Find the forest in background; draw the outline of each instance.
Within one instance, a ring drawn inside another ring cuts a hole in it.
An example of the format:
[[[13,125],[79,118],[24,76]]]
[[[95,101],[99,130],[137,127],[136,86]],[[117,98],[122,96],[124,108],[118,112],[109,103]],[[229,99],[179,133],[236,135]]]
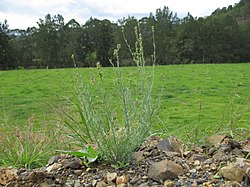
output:
[[[100,62],[102,66],[111,66],[109,61],[117,44],[121,44],[120,57],[122,66],[129,66],[133,65],[127,45],[124,39],[124,34],[133,51],[135,40],[135,27],[140,23],[140,31],[143,37],[143,46],[147,63],[150,63],[151,56],[153,53],[152,26],[154,28],[156,51],[156,61],[158,65],[179,64],[204,63],[237,63],[250,61],[250,0],[242,0],[237,4],[228,6],[221,9],[216,9],[210,16],[197,18],[189,14],[185,17],[181,19],[167,7],[157,9],[154,13],[150,13],[148,17],[144,17],[138,20],[133,16],[121,19],[114,23],[107,19],[101,20],[92,17],[83,25],[81,25],[73,19],[66,23],[62,15],[56,15],[52,16],[48,14],[37,22],[38,26],[21,30],[19,29],[9,30],[7,20],[0,22],[0,70],[16,69],[21,68],[29,69],[36,68],[55,68],[74,67],[71,57],[73,53],[79,67],[88,67],[95,66],[96,62]]]

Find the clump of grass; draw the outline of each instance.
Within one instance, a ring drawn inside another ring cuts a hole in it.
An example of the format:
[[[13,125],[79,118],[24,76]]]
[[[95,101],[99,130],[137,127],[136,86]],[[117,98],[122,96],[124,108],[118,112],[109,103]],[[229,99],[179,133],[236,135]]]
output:
[[[187,129],[187,134],[190,140],[193,142],[200,144],[206,142],[207,137],[211,136],[215,134],[223,134],[223,135],[227,134],[234,138],[240,140],[245,140],[250,131],[246,128],[240,128],[239,123],[239,122],[244,116],[244,115],[249,108],[249,103],[248,99],[242,98],[235,92],[231,92],[228,102],[222,109],[222,114],[216,125],[213,127],[208,126],[210,125],[203,125],[207,128],[202,128],[205,130],[201,130],[202,124],[202,106],[200,101],[200,104],[198,116],[198,121],[191,129]]]
[[[155,52],[152,56],[153,66],[147,69],[145,63],[142,36],[138,27],[135,28],[136,41],[135,46],[135,51],[132,51],[128,43],[128,47],[134,61],[138,69],[137,76],[139,81],[130,80],[128,76],[123,75],[122,69],[120,66],[119,51],[121,47],[119,43],[113,53],[115,61],[111,61],[115,75],[112,92],[103,85],[105,81],[105,75],[100,63],[97,63],[97,68],[95,69],[99,78],[96,78],[92,72],[91,75],[91,83],[88,83],[82,79],[82,77],[78,70],[77,79],[77,83],[75,87],[75,99],[71,100],[75,107],[78,115],[71,114],[67,114],[67,120],[64,120],[67,125],[71,130],[71,135],[80,145],[85,146],[85,144],[92,143],[96,144],[101,158],[109,162],[119,163],[128,161],[131,155],[145,140],[150,135],[152,128],[152,120],[155,114],[155,108],[153,104],[152,91],[154,76]],[[95,89],[99,89],[101,94],[97,100],[95,94]],[[152,27],[153,39],[153,45],[154,43],[154,31]],[[115,100],[117,102],[111,102],[111,100]],[[150,69],[150,73],[146,71]]]
[[[228,104],[225,105],[223,112],[221,116],[221,120],[219,122],[216,127],[215,133],[217,134],[220,133],[229,134],[234,138],[238,139],[242,139],[246,138],[250,131],[249,129],[245,128],[240,128],[238,123],[244,116],[247,111],[249,111],[249,99],[247,98],[241,98],[234,90],[230,95]]]
[[[47,132],[41,129],[37,132],[33,129],[34,125],[33,121],[35,117],[31,117],[28,121],[27,129],[23,130],[18,128],[14,128],[10,130],[2,124],[0,127],[0,165],[6,166],[10,166],[19,168],[23,167],[28,168],[33,168],[45,165],[47,161],[52,154],[55,149],[53,146],[54,145],[52,141],[54,141],[51,135]]]

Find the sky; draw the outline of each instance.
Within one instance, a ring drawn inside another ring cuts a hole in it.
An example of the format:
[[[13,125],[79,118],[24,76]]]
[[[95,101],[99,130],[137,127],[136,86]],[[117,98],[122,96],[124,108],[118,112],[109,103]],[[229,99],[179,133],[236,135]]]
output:
[[[189,11],[194,17],[200,17],[209,16],[212,12],[218,8],[228,7],[229,6],[239,2],[241,0],[0,0],[0,22],[2,22],[6,19],[10,29],[26,29],[33,26],[38,27],[37,23],[40,18],[44,20],[45,15],[49,14],[54,15],[61,14],[64,18],[66,24],[70,19],[74,18],[78,23],[83,24],[91,17],[101,19],[108,19],[115,22],[124,17],[133,16],[139,19],[145,16],[149,16],[149,12],[155,13],[155,10],[167,6],[171,11],[176,12],[179,18],[185,17]]]

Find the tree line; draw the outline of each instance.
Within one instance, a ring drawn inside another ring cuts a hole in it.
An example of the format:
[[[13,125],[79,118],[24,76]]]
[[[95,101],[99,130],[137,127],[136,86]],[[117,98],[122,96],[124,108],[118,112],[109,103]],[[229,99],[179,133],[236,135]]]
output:
[[[152,28],[154,28],[156,52],[156,62],[160,65],[172,64],[205,63],[237,63],[250,61],[250,0],[241,0],[239,3],[229,7],[215,10],[210,16],[198,18],[194,17],[190,14],[181,19],[167,7],[157,9],[155,13],[150,13],[148,17],[144,17],[139,20],[133,17],[122,18],[115,23],[106,19],[102,20],[90,18],[83,26],[73,19],[66,23],[62,15],[58,15],[52,16],[49,14],[37,22],[38,26],[21,30],[19,29],[9,30],[7,20],[0,22],[0,69],[33,68],[52,68],[73,67],[71,55],[74,54],[78,66],[85,67],[95,66],[95,64],[98,60],[103,66],[111,66],[109,61],[117,44],[121,44],[120,55],[121,65],[126,66],[133,65],[131,59],[131,55],[128,51],[127,43],[130,44],[131,49],[134,50],[134,44],[136,40],[135,28],[139,23],[144,43],[143,44],[145,54],[146,62],[149,63],[153,53]]]

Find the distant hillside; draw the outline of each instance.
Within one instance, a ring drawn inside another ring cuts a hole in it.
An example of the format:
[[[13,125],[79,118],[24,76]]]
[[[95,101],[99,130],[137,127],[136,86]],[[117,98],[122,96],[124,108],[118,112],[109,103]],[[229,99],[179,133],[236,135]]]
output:
[[[219,8],[214,11],[211,16],[231,15],[237,19],[239,23],[246,24],[250,24],[250,0],[241,0],[240,2],[234,5],[231,5],[226,8],[227,7],[225,7],[221,9]]]

